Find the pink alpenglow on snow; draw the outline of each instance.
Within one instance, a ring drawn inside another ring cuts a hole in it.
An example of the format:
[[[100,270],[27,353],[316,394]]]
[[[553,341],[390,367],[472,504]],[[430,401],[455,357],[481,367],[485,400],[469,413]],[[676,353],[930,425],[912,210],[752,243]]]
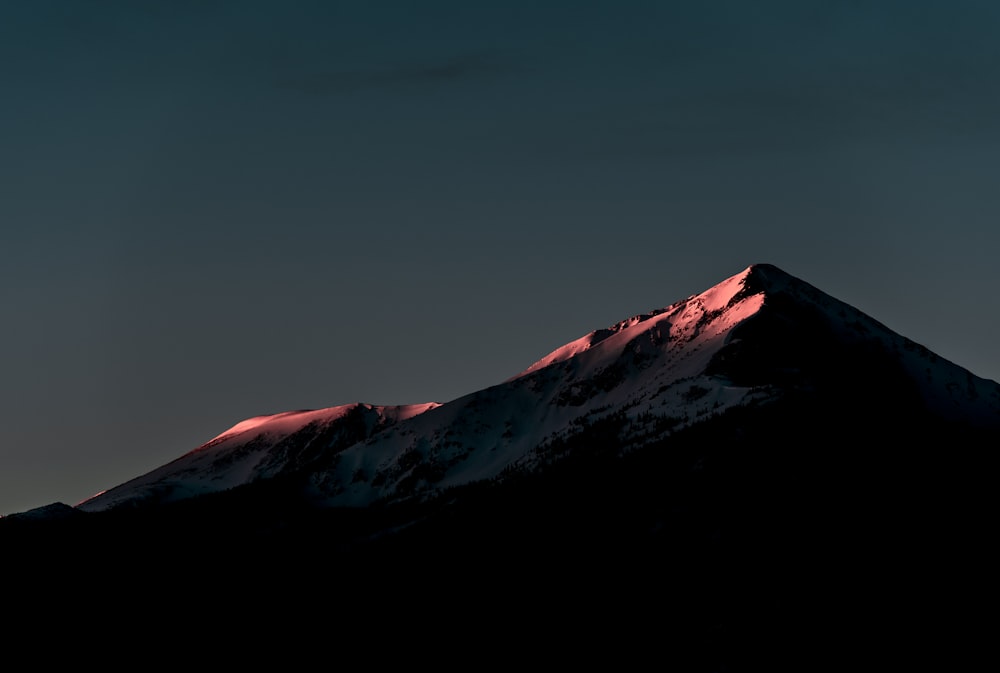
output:
[[[242,421],[174,461],[117,487],[97,494],[78,504],[78,508],[86,511],[106,509],[126,501],[152,499],[164,502],[227,489],[274,476],[296,463],[300,454],[308,449],[322,433],[325,442],[343,441],[349,444],[362,440],[383,428],[415,417],[441,405],[437,403],[396,406],[379,406],[357,403],[314,410],[304,410],[257,416]]]

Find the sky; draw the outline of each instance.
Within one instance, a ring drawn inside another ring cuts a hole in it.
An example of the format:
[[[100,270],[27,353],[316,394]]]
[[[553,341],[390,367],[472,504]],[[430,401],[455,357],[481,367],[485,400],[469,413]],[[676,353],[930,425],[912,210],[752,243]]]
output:
[[[412,2],[39,0],[0,3],[0,307],[0,515],[61,501],[70,505],[168,462],[249,416],[362,402],[390,405],[448,401],[513,376],[553,349],[591,331],[700,292],[756,262],[775,264],[982,377],[1000,381],[1000,225],[1000,39],[1000,3],[985,1],[715,0],[711,2]]]

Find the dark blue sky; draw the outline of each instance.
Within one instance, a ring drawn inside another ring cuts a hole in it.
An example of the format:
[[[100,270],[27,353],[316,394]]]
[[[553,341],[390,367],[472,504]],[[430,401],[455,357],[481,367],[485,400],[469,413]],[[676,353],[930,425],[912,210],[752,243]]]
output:
[[[247,416],[362,401],[383,405],[447,400],[501,381],[581,334],[696,293],[756,262],[772,262],[980,375],[1000,380],[999,265],[1000,5],[992,1],[534,2],[161,2],[40,0],[0,6],[0,77],[3,84],[0,222],[3,384],[0,388],[0,514],[81,499],[169,461]]]

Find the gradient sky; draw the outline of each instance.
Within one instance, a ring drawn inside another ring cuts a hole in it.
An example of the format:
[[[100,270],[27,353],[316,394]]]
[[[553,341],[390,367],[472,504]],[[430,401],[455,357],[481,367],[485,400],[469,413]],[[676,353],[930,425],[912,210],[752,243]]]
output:
[[[170,461],[247,416],[356,402],[396,404],[449,400],[507,379],[559,345],[614,322],[698,293],[755,262],[772,262],[979,375],[1000,380],[1000,225],[1000,4],[993,0],[617,2],[345,2],[37,0],[0,3],[0,129],[0,295],[3,311],[0,446],[0,514],[82,499]]]

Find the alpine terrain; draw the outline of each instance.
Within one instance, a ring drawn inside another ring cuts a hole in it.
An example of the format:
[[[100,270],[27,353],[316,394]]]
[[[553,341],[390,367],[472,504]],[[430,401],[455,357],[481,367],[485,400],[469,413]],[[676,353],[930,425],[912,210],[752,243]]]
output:
[[[625,454],[663,440],[680,430],[709,419],[828,392],[832,384],[865,413],[874,433],[899,410],[971,427],[1000,428],[1000,387],[940,358],[847,305],[769,265],[758,264],[695,296],[591,333],[562,346],[507,381],[447,403],[391,407],[357,404],[313,411],[290,412],[248,419],[167,465],[80,503],[78,509],[89,512],[173,501],[276,478],[297,479],[303,495],[324,506],[363,506],[437,496],[454,487],[531,471],[560,460],[572,445],[594,435],[594,428],[613,429],[614,453]]]
[[[637,640],[647,626],[711,670],[724,670],[751,652],[788,653],[787,642],[854,652],[871,647],[892,658],[913,639],[940,653],[981,636],[956,597],[978,592],[986,566],[993,482],[987,456],[1000,445],[1000,386],[936,355],[849,305],[770,264],[754,264],[699,294],[576,338],[505,381],[454,400],[395,407],[363,403],[250,418],[158,468],[72,506],[57,504],[0,521],[0,542],[11,541],[14,557],[71,559],[95,573],[126,557],[150,559],[172,581],[225,571],[254,575],[254,586],[279,586],[330,600],[347,596],[365,605],[406,595],[409,606],[430,600],[482,615],[485,605],[525,608],[519,625],[572,621],[602,633],[613,621]]]

